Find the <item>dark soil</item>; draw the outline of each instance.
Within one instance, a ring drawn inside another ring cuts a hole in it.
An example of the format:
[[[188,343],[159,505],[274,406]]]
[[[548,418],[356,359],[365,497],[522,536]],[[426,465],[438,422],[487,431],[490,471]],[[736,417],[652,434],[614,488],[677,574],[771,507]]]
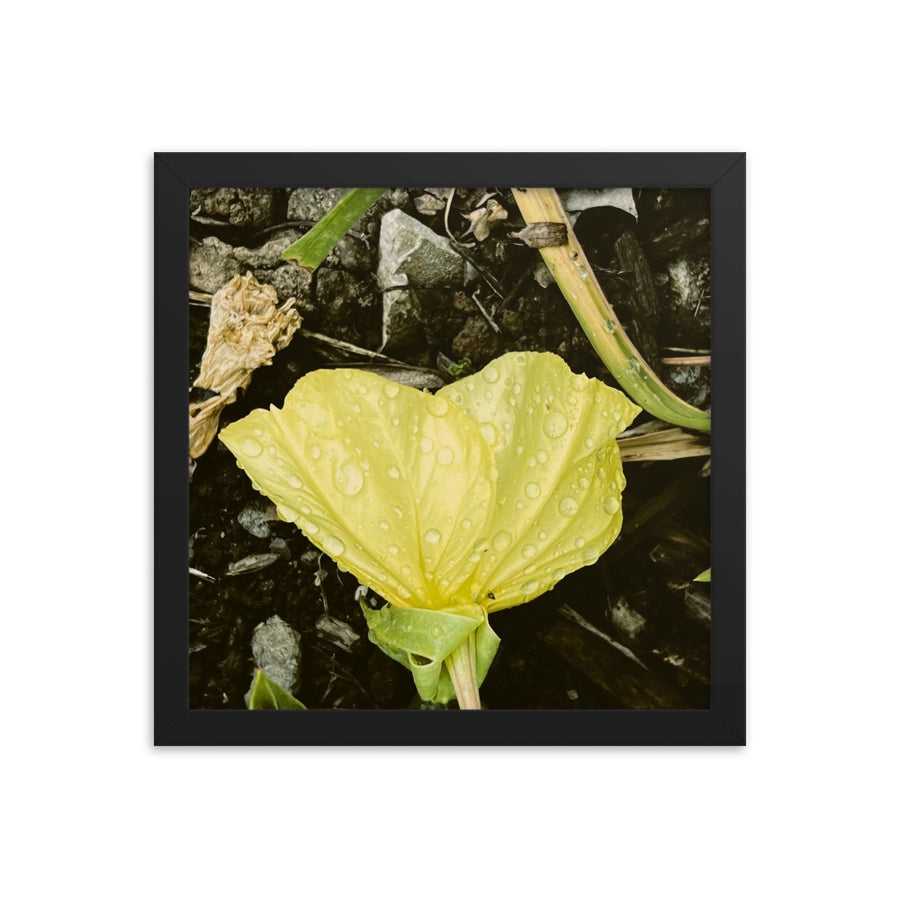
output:
[[[709,586],[691,580],[709,565],[709,478],[701,474],[708,457],[625,464],[624,527],[619,539],[596,564],[571,574],[552,591],[530,603],[492,616],[492,626],[503,639],[481,693],[488,708],[705,708],[709,706]],[[309,543],[295,526],[278,520],[223,445],[216,440],[197,463],[190,487],[190,565],[212,580],[192,575],[190,585],[190,703],[193,708],[243,708],[254,669],[251,640],[255,627],[277,614],[302,636],[301,678],[294,694],[310,708],[403,708],[419,704],[410,673],[371,644],[356,594],[358,583]],[[635,190],[639,220],[617,208],[604,207],[583,212],[575,228],[603,287],[642,354],[655,359],[709,351],[709,192],[700,190]],[[554,283],[543,288],[535,276],[539,253],[515,242],[508,235],[524,225],[509,191],[495,195],[510,215],[485,241],[466,248],[480,274],[458,287],[419,291],[422,321],[384,351],[404,363],[445,371],[446,357],[457,363],[468,357],[474,370],[507,350],[550,350],[562,356],[572,369],[614,384]],[[415,203],[422,190],[400,189],[388,193],[305,283],[281,265],[239,265],[276,286],[282,296],[297,295],[304,326],[270,366],[257,370],[247,393],[224,411],[222,427],[261,406],[278,405],[299,377],[321,366],[359,364],[359,359],[340,359],[303,334],[316,331],[377,352],[381,347],[382,295],[375,278],[380,216],[397,207],[444,236],[443,213],[421,214]],[[244,202],[240,191],[231,191],[232,202],[201,209],[192,196],[192,243],[214,236],[230,248],[256,249],[292,227],[298,235],[313,223],[287,218],[300,201],[288,190],[272,190]],[[695,405],[709,408],[709,368],[659,364],[658,370],[677,394]],[[621,266],[630,231],[647,262],[656,306],[648,311],[635,301],[635,272]],[[190,383],[196,377],[206,338],[210,310],[201,300],[191,302]],[[450,227],[458,237],[468,224],[461,215],[484,195],[484,190],[456,191]],[[275,554],[267,567],[242,575],[226,575],[227,566],[253,554]],[[259,535],[251,534],[237,518],[248,507],[265,515]],[[496,335],[476,306],[475,295],[502,330]],[[332,619],[353,629],[336,638]]]

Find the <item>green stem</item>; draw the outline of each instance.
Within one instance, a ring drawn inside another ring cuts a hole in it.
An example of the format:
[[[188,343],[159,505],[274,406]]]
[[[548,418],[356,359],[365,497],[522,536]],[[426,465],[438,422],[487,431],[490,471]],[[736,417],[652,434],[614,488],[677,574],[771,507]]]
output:
[[[460,709],[481,709],[476,664],[476,650],[475,633],[473,633],[445,659],[456,694]]]
[[[551,188],[512,189],[525,223],[553,222],[566,224],[568,239],[566,245],[541,248],[541,254],[593,346],[613,376],[637,404],[657,418],[686,428],[710,432],[710,415],[681,400],[667,388],[645,362],[624,331],[593,272],[555,190]]]

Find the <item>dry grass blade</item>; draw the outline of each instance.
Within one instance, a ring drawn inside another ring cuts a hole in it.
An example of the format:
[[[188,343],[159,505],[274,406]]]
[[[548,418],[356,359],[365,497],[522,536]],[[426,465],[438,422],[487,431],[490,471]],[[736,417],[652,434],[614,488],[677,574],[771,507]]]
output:
[[[557,222],[566,224],[568,239],[566,245],[540,248],[540,253],[595,349],[611,373],[631,398],[649,413],[667,422],[700,431],[710,432],[710,415],[686,403],[669,390],[646,363],[626,334],[594,274],[564,210],[556,191],[551,188],[512,189],[526,225],[541,222]]]
[[[669,428],[646,434],[641,434],[619,438],[618,445],[623,462],[658,461],[710,455],[710,443],[708,438],[686,432],[678,428]]]

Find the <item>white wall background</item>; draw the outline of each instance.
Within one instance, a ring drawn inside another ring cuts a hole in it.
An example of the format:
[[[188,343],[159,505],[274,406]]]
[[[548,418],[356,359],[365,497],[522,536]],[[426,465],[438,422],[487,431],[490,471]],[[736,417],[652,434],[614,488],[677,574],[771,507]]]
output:
[[[676,3],[561,5],[370,3],[301,4],[159,3],[148,5],[46,3],[7,10],[3,55],[3,294],[4,634],[3,895],[13,898],[484,897],[887,897],[895,881],[897,576],[896,475],[897,220],[896,53],[885,5]],[[750,745],[747,749],[412,750],[152,749],[150,731],[152,159],[153,150],[378,150],[745,150],[749,153]],[[65,546],[45,541],[65,525]]]

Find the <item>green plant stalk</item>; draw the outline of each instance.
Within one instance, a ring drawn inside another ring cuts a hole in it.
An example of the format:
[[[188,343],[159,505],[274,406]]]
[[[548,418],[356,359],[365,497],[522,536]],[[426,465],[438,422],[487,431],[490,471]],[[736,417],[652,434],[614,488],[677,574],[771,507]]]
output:
[[[353,188],[348,191],[322,219],[300,239],[289,246],[282,254],[282,258],[288,260],[296,260],[300,266],[312,272],[321,264],[338,242],[356,222],[385,192],[386,188]]]
[[[450,653],[445,662],[452,681],[460,709],[481,709],[476,663],[476,645],[475,634],[473,631],[460,646]]]
[[[710,415],[681,400],[666,387],[643,359],[626,334],[594,274],[564,210],[555,189],[550,188],[513,189],[513,193],[526,224],[553,222],[566,224],[568,240],[565,245],[540,249],[543,258],[594,348],[613,376],[634,401],[657,418],[686,428],[707,432],[712,428]]]

